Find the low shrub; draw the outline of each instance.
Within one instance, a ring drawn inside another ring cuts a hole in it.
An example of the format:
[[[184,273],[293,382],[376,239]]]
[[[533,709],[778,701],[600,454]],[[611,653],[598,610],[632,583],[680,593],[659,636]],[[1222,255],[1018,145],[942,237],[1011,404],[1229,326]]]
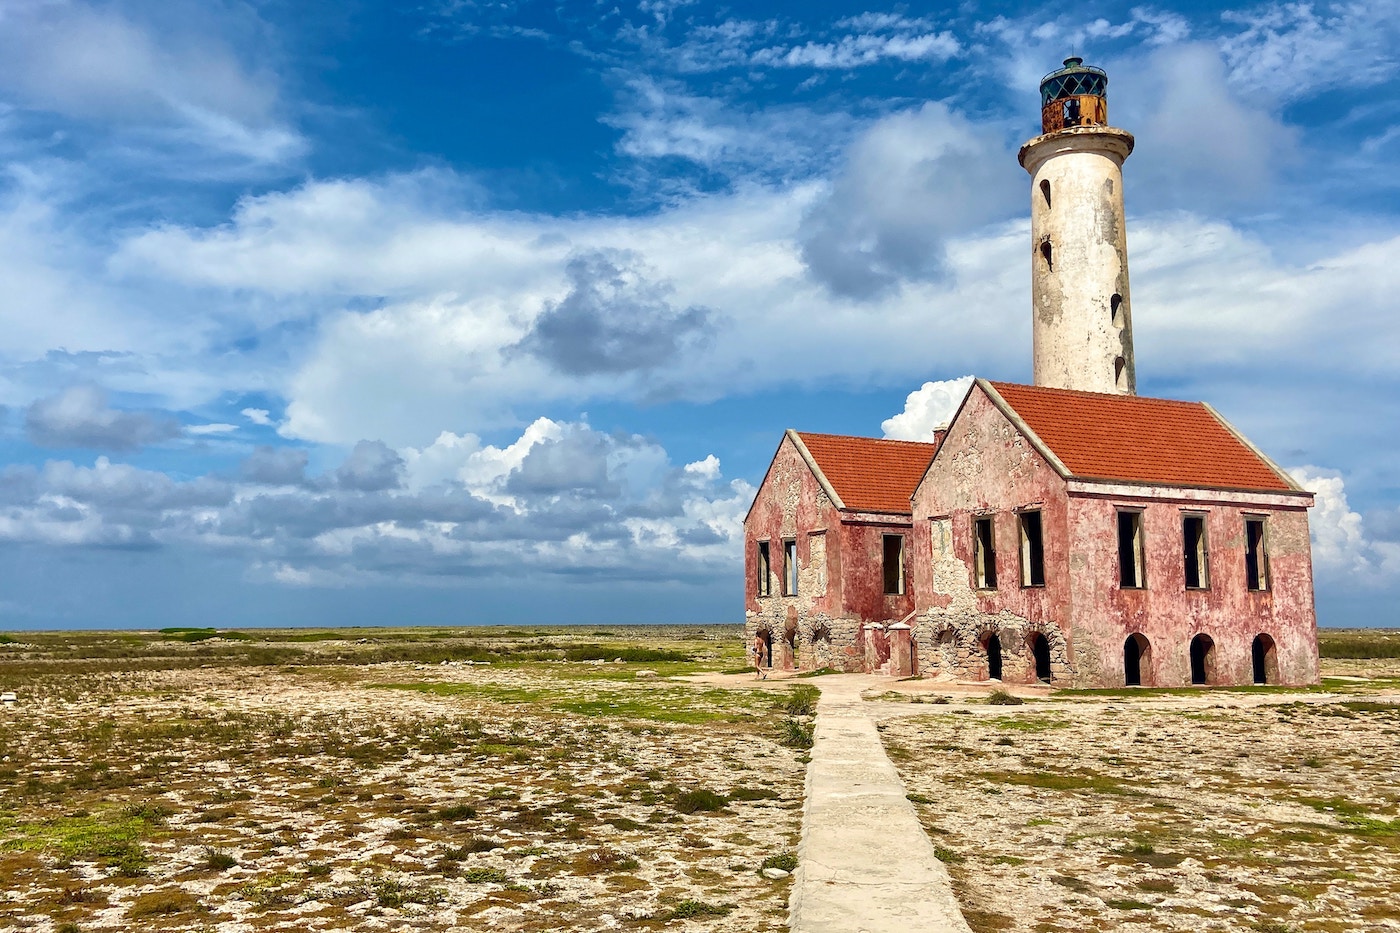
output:
[[[792,690],[782,707],[790,716],[810,716],[815,715],[817,703],[821,692],[815,687],[807,685],[799,685]]]
[[[785,720],[782,726],[781,743],[785,746],[800,749],[811,749],[814,743],[814,730],[811,724],[804,723],[796,719],[790,718]]]
[[[207,870],[222,871],[235,867],[239,862],[229,851],[212,847],[205,847],[200,865]]]
[[[684,900],[662,918],[666,920],[685,919],[708,916],[724,916],[734,909],[734,905],[719,905],[696,900]]]
[[[635,869],[640,865],[637,859],[623,852],[609,848],[597,848],[580,854],[573,859],[572,866],[575,873],[584,875]]]
[[[203,910],[202,906],[194,895],[180,888],[151,891],[137,896],[128,907],[127,916],[132,919],[137,919]]]
[[[790,852],[784,852],[765,858],[761,865],[761,869],[767,869],[774,868],[789,872],[794,872],[798,864],[798,860],[796,855]]]
[[[702,788],[681,792],[675,799],[674,807],[679,813],[690,814],[698,812],[711,812],[721,810],[726,806],[728,799],[724,796]]]
[[[505,883],[507,879],[506,872],[502,869],[482,867],[475,867],[467,870],[460,876],[462,880],[468,883]]]
[[[987,705],[1002,706],[1014,706],[1023,705],[1025,701],[1021,698],[1010,693],[1004,689],[998,688],[990,693],[986,701]]]

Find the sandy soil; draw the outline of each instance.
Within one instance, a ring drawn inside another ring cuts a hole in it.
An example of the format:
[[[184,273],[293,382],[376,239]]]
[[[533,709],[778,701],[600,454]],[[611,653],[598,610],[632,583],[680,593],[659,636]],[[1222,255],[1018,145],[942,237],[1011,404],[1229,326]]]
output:
[[[974,931],[1251,931],[1255,933],[1400,930],[1400,689],[1400,668],[1393,662],[1332,662],[1326,673],[1380,677],[1373,681],[1325,681],[1328,689],[1293,693],[1216,691],[1120,698],[1032,697],[1022,706],[987,706],[981,697],[952,694],[942,706],[872,702],[888,750],[954,878],[956,892]]]
[[[689,929],[757,931],[784,929],[789,881],[761,875],[763,860],[794,850],[800,830],[803,765],[798,752],[779,744],[775,690],[719,690],[634,676],[639,666],[556,663],[506,668],[461,664],[307,668],[243,668],[79,675],[52,689],[30,691],[0,717],[0,930],[71,931],[135,929],[243,930],[522,930]]]

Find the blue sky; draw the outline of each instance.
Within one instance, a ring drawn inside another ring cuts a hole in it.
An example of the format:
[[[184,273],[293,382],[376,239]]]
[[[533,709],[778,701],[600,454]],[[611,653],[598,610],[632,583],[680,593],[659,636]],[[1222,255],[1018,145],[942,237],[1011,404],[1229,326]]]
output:
[[[1210,402],[1319,494],[1313,517],[1319,617],[1324,624],[1400,625],[1400,405],[1400,93],[1400,8],[1395,4],[1110,5],[925,7],[805,2],[721,6],[696,2],[205,3],[0,0],[0,580],[0,627],[740,620],[740,521],[783,429],[915,436],[942,418],[967,375],[1030,380],[1028,184],[1014,153],[1038,128],[1037,80],[1071,53],[1109,70],[1111,121],[1138,136],[1125,172],[1140,392]]]

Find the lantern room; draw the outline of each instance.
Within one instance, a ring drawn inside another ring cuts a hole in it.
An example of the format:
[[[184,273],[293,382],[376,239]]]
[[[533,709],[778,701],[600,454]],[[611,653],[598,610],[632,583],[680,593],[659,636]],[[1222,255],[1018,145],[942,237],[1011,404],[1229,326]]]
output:
[[[1040,83],[1042,103],[1042,133],[1048,134],[1075,126],[1107,126],[1106,73],[1101,69],[1084,65],[1081,57],[1071,57],[1064,60],[1062,68],[1045,76]]]

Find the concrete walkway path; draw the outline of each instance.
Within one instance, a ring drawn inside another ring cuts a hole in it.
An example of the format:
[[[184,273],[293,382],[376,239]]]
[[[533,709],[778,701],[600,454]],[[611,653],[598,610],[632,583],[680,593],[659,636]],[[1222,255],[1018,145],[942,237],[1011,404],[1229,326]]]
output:
[[[789,925],[795,933],[971,933],[952,892],[948,873],[923,829],[898,774],[885,753],[873,721],[864,711],[861,690],[890,683],[888,678],[863,675],[829,675],[821,679],[813,749],[807,771],[802,840],[790,903]]]

